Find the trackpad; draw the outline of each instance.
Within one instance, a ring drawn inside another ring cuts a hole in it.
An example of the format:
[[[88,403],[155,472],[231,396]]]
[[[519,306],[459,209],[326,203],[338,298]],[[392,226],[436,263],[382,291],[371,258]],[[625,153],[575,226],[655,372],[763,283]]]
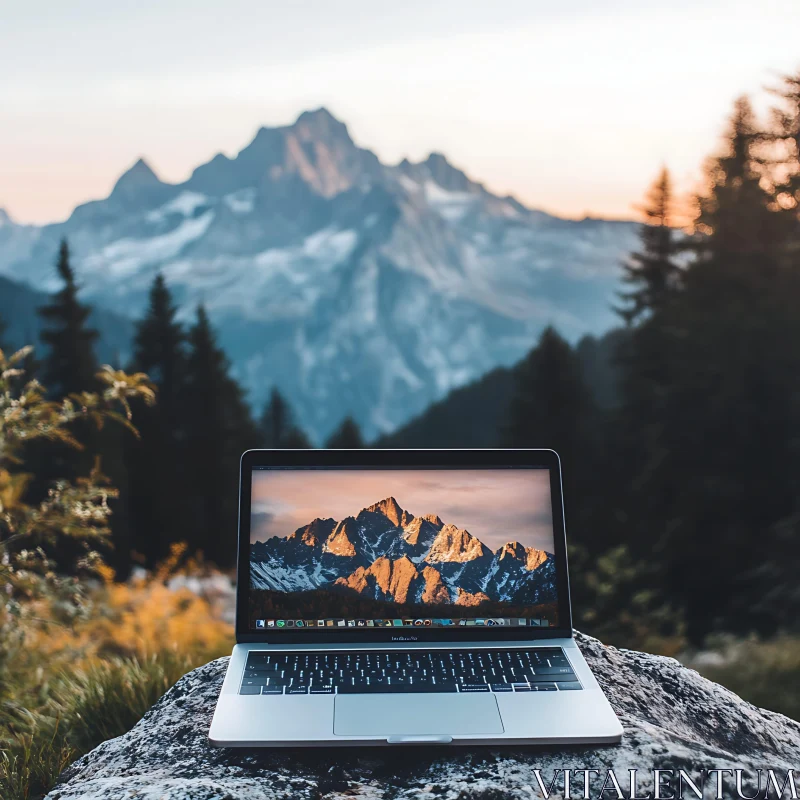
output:
[[[495,696],[490,693],[463,694],[459,693],[439,693],[402,694],[379,694],[335,695],[334,734],[344,736],[388,736],[502,734],[504,730]]]

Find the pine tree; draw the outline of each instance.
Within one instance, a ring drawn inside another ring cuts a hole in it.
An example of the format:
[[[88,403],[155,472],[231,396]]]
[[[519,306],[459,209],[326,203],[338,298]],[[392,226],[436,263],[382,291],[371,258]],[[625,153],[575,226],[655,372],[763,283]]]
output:
[[[586,537],[586,521],[581,509],[590,506],[588,493],[591,489],[591,481],[587,480],[594,472],[594,437],[596,410],[589,390],[584,380],[579,359],[574,350],[551,326],[542,333],[537,345],[517,368],[515,386],[508,412],[503,445],[510,447],[552,448],[560,455],[564,487],[564,494],[571,530],[578,541]]]
[[[758,151],[766,136],[757,126],[750,102],[745,96],[736,101],[730,122],[725,151],[722,155],[710,161],[707,170],[708,191],[698,198],[698,212],[695,225],[700,235],[695,245],[701,258],[710,259],[717,256],[738,261],[749,256],[773,254],[783,241],[781,234],[783,224],[779,216],[772,213],[770,196],[762,186],[764,167]]]
[[[186,537],[187,510],[185,506],[188,488],[184,479],[184,426],[181,405],[186,368],[185,333],[176,318],[177,311],[163,276],[159,274],[155,278],[150,291],[148,308],[143,319],[137,323],[130,371],[146,373],[157,388],[157,405],[148,407],[142,403],[135,410],[140,436],[137,440],[130,436],[126,446],[126,455],[130,476],[130,501],[133,546],[151,566],[167,554],[169,544]]]
[[[98,336],[97,332],[86,325],[91,310],[79,302],[77,285],[71,264],[68,244],[65,238],[61,242],[55,268],[63,283],[63,288],[53,296],[50,303],[37,310],[45,323],[39,335],[46,349],[39,365],[39,376],[50,398],[59,399],[71,394],[96,390],[98,366],[94,351],[94,344]],[[100,451],[99,434],[84,423],[78,423],[76,433],[78,438],[90,440],[86,451],[77,451],[62,444],[43,440],[35,442],[29,456],[35,467],[36,480],[31,486],[31,498],[42,498],[52,482],[58,479],[74,480],[88,474],[93,465],[92,457],[87,454],[89,450]]]
[[[365,447],[365,443],[363,439],[358,425],[352,417],[347,416],[336,430],[329,438],[325,444],[328,449],[361,449]]]
[[[650,190],[644,207],[645,221],[640,230],[641,250],[633,254],[624,265],[623,281],[632,288],[620,294],[626,305],[618,311],[627,324],[631,324],[646,314],[655,312],[666,304],[670,296],[680,286],[681,270],[675,260],[678,245],[672,223],[672,206],[673,200],[671,179],[668,170],[664,168]]]
[[[189,544],[203,551],[206,557],[221,567],[235,561],[238,505],[238,464],[242,452],[253,447],[259,440],[240,386],[231,376],[228,359],[217,343],[215,334],[203,305],[197,308],[196,320],[188,335],[189,349],[182,405],[185,419],[185,463],[189,488],[190,517],[187,521],[187,528],[192,534]]]
[[[96,392],[101,388],[97,375],[99,368],[94,349],[99,333],[86,325],[92,309],[79,302],[77,281],[71,263],[68,243],[65,238],[60,245],[56,266],[57,273],[63,282],[63,288],[53,296],[52,301],[38,310],[45,324],[40,334],[45,350],[39,369],[41,380],[51,398],[57,399],[83,392]],[[119,490],[119,497],[110,501],[113,551],[108,557],[120,577],[126,577],[129,567],[129,524],[127,498],[127,471],[123,456],[124,431],[114,425],[98,430],[84,421],[74,423],[74,433],[77,439],[88,443],[85,451],[77,451],[61,443],[41,440],[32,447],[29,457],[35,467],[36,477],[30,488],[30,499],[42,497],[54,481],[64,479],[73,481],[87,476],[94,465],[94,452],[98,455],[101,470]]]
[[[658,363],[665,376],[649,381],[655,388],[644,410],[633,413],[629,422],[646,449],[635,487],[644,504],[637,510],[638,524],[651,530],[655,557],[665,565],[666,579],[685,604],[690,636],[697,642],[718,624],[745,632],[754,621],[750,610],[761,587],[743,580],[744,569],[778,520],[793,512],[798,468],[791,440],[797,424],[798,376],[800,368],[796,351],[786,343],[799,340],[796,281],[781,268],[786,244],[784,224],[765,185],[760,149],[763,139],[746,100],[737,100],[723,155],[709,163],[708,192],[698,201],[696,257],[684,272],[683,289],[653,320],[658,337]],[[636,380],[648,380],[648,358],[638,358]]]
[[[800,71],[794,74],[784,76],[781,86],[773,91],[780,101],[780,105],[773,110],[773,125],[767,136],[768,141],[778,150],[771,161],[775,203],[786,223],[789,244],[787,255],[791,269],[797,269],[800,261]]]
[[[293,412],[288,402],[277,389],[273,388],[260,420],[260,426],[261,442],[263,447],[273,449],[310,449],[311,445],[305,433],[295,424]]]
[[[46,351],[42,366],[42,381],[51,397],[59,398],[77,392],[94,390],[97,385],[96,377],[98,366],[94,351],[94,345],[99,333],[86,325],[90,312],[90,308],[80,303],[74,272],[70,263],[70,255],[67,240],[63,239],[60,246],[56,269],[64,284],[62,289],[55,295],[50,303],[40,308],[39,313],[46,325],[39,336],[46,347]]]
[[[635,514],[640,493],[638,489],[648,478],[665,398],[671,379],[667,354],[671,333],[664,325],[667,312],[683,287],[684,274],[675,257],[685,244],[680,242],[672,225],[673,196],[670,174],[664,168],[650,189],[642,209],[646,218],[640,230],[640,250],[632,254],[624,266],[623,281],[633,288],[622,294],[627,306],[617,310],[628,325],[627,335],[620,337],[616,343],[615,362],[620,375],[621,396],[617,413],[612,416],[613,433],[610,437],[619,456],[615,468],[617,485],[625,485],[629,490],[623,503],[625,515]]]

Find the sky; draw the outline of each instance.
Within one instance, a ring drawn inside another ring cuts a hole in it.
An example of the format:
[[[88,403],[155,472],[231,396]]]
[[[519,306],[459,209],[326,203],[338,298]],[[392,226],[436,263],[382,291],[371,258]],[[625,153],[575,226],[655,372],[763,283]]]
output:
[[[251,509],[253,514],[251,541],[264,540],[275,535],[284,537],[316,518],[332,518],[339,521],[392,495],[400,506],[415,516],[437,513],[443,522],[465,529],[494,551],[508,541],[517,541],[526,546],[553,552],[553,536],[549,478],[548,470],[338,470],[253,470]]]
[[[766,87],[800,66],[798,0],[676,0],[670,3],[643,3],[638,0],[492,0],[406,0],[396,3],[367,0],[227,0],[142,0],[134,4],[96,0],[28,0],[0,5],[0,205],[19,222],[48,222],[66,218],[77,203],[107,195],[120,173],[143,155],[163,180],[178,182],[219,151],[232,155],[248,142],[260,125],[290,124],[303,110],[324,105],[347,124],[356,143],[374,150],[387,164],[439,151],[495,192],[513,194],[527,205],[567,216],[630,217],[662,164],[671,167],[681,192],[698,189],[703,160],[714,151],[736,95],[749,92],[759,109],[767,107]]]

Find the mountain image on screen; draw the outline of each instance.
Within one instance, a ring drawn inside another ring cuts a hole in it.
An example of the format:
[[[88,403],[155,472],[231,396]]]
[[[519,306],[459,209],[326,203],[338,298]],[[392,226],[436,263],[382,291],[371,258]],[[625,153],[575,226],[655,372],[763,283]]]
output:
[[[251,544],[250,565],[251,589],[286,593],[309,592],[324,590],[376,601],[415,605],[477,607],[491,603],[508,603],[517,606],[536,606],[556,602],[555,558],[551,553],[510,540],[493,552],[467,530],[445,522],[434,513],[416,516],[400,507],[395,497],[389,497],[341,520],[316,518],[285,537],[278,536]]]

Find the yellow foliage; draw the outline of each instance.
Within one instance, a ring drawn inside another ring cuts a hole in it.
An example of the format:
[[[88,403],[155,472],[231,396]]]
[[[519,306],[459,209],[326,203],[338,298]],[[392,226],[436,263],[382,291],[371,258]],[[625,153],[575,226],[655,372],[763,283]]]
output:
[[[215,616],[208,601],[186,589],[171,590],[162,582],[155,580],[139,580],[118,584],[106,579],[90,595],[89,614],[69,626],[37,624],[25,631],[26,646],[51,667],[77,661],[82,669],[113,656],[131,656],[144,659],[168,650],[191,658],[198,663],[230,651],[233,641],[232,626]],[[52,619],[57,616],[53,609],[41,608],[37,619]]]
[[[65,765],[103,740],[126,732],[174,681],[194,667],[231,652],[234,637],[232,625],[225,621],[219,604],[186,588],[169,588],[167,581],[177,574],[176,565],[184,557],[184,548],[176,545],[170,559],[151,576],[115,584],[113,570],[101,564],[92,583],[82,587],[80,611],[76,616],[74,605],[64,602],[63,593],[43,594],[25,601],[21,614],[13,618],[0,606],[0,632],[5,631],[0,656],[0,796],[16,800],[29,800],[43,796]],[[183,576],[201,580],[209,575],[193,562],[184,567]]]

